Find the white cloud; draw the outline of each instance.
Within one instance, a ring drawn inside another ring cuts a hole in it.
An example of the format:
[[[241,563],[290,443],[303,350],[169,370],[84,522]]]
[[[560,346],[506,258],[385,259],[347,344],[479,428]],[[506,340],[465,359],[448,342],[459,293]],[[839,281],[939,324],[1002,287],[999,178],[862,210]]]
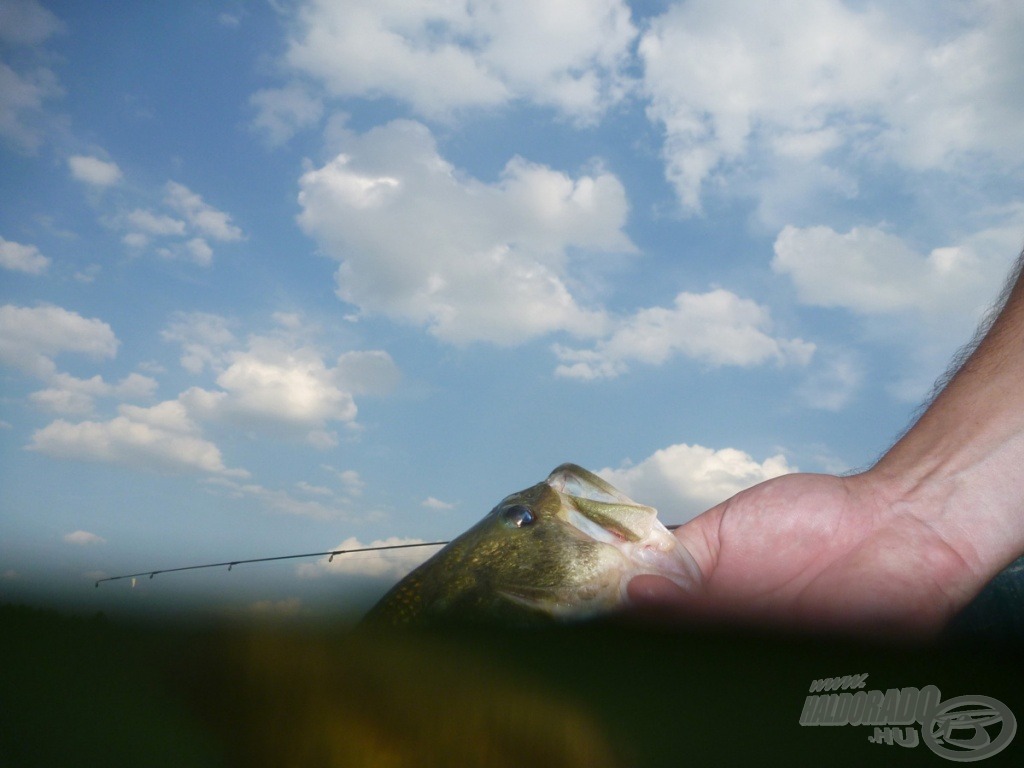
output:
[[[321,450],[327,450],[335,447],[339,444],[338,433],[332,430],[311,430],[306,436],[306,441],[311,445]],[[349,422],[350,426],[354,422]]]
[[[191,260],[201,266],[209,266],[212,262],[213,253],[212,249],[206,241],[202,238],[197,237],[190,240],[184,244],[184,248],[191,257]]]
[[[454,504],[443,501],[431,496],[424,500],[420,505],[426,508],[441,511],[451,510],[455,508]]]
[[[0,268],[21,272],[33,275],[39,275],[45,272],[51,263],[51,259],[41,254],[36,246],[20,244],[0,237]]]
[[[977,214],[991,223],[948,244],[926,251],[880,227],[856,227],[844,234],[825,226],[805,228],[787,227],[777,237],[772,268],[792,281],[800,303],[849,310],[858,316],[863,332],[877,343],[902,348],[906,364],[888,372],[887,390],[897,399],[912,402],[925,398],[957,347],[967,341],[983,313],[996,299],[1008,271],[1021,246],[1024,229],[1024,203]],[[833,359],[833,369],[814,372],[799,393],[810,404],[831,408],[852,394],[858,372]]]
[[[245,11],[244,10],[237,13],[222,12],[217,16],[218,23],[227,28],[234,29],[238,28],[240,26],[245,15]]]
[[[246,352],[235,352],[230,355],[231,362],[217,377],[216,382],[221,389],[215,392],[194,387],[181,394],[181,398],[191,412],[202,418],[227,419],[250,426],[284,427],[307,431],[321,431],[326,423],[333,421],[347,422],[356,419],[357,409],[351,393],[340,388],[334,378],[336,371],[327,367],[318,352],[308,348],[292,349],[261,338]]]
[[[716,450],[698,445],[676,444],[659,450],[636,465],[616,469],[604,468],[597,473],[638,502],[656,507],[659,511],[659,517],[665,524],[682,523],[744,489],[774,477],[797,471],[780,453],[759,462],[745,452],[732,448]]]
[[[35,46],[44,42],[53,35],[65,31],[65,25],[52,13],[34,0],[5,0],[0,5],[0,42],[13,45]]]
[[[343,484],[346,493],[355,496],[361,495],[365,487],[365,483],[357,472],[353,470],[343,470],[338,475]]]
[[[837,411],[841,410],[849,404],[862,384],[864,377],[863,365],[854,353],[839,351],[831,351],[818,357],[816,366],[808,372],[807,378],[798,388],[797,393],[801,401],[808,407],[820,410]]]
[[[23,307],[0,305],[0,361],[31,374],[45,378],[55,374],[54,356],[68,352],[83,354],[94,358],[115,357],[119,342],[110,326],[97,319],[87,319],[76,313],[56,306]]]
[[[180,343],[183,349],[181,364],[192,373],[201,373],[208,367],[215,375],[216,389],[191,387],[178,397],[196,419],[227,421],[237,426],[283,434],[302,435],[314,446],[324,449],[336,446],[339,438],[328,427],[335,422],[352,426],[358,412],[353,395],[388,394],[399,377],[399,370],[388,354],[380,350],[347,352],[339,356],[334,366],[329,365],[323,353],[301,337],[308,334],[298,316],[275,313],[275,319],[282,327],[265,336],[254,335],[241,344],[231,331],[229,322],[222,317],[203,313],[181,314],[162,333],[163,339]]]
[[[103,544],[106,540],[96,534],[82,530],[77,530],[67,534],[62,539],[67,543],[80,546],[85,546]]]
[[[126,214],[125,221],[132,228],[148,235],[163,236],[183,236],[186,231],[185,223],[166,214],[159,214],[145,209],[135,209]]]
[[[957,244],[932,249],[928,254],[920,253],[903,239],[876,227],[856,227],[843,235],[826,226],[803,228],[786,226],[776,239],[772,269],[790,277],[801,302],[817,306],[845,308],[863,315],[883,315],[910,311],[930,315],[957,315],[975,318],[995,297],[1009,264],[1019,251],[1024,230],[1024,205],[998,227],[984,230],[964,238]]]
[[[48,100],[64,95],[55,74],[47,68],[38,68],[28,73],[19,73],[4,63],[0,61],[0,136],[17,150],[30,153],[36,152],[43,140],[45,114],[44,105]]]
[[[590,120],[621,97],[628,84],[622,73],[635,33],[628,6],[621,0],[524,0],[514,3],[489,2],[412,4],[398,0],[350,0],[344,3],[310,0],[298,10],[295,34],[290,41],[286,61],[293,69],[318,81],[333,97],[392,97],[409,103],[419,114],[442,118],[461,108],[498,106],[520,98],[551,106],[577,119]]]
[[[431,133],[417,122],[397,121],[358,137],[348,137],[346,151],[321,168],[307,172],[300,180],[300,224],[329,254],[342,262],[338,275],[338,295],[365,311],[425,325],[437,338],[456,343],[479,341],[512,344],[561,329],[577,335],[593,335],[603,327],[604,313],[581,308],[570,290],[570,248],[581,254],[576,259],[593,258],[595,252],[627,252],[636,250],[623,231],[628,209],[624,188],[615,176],[600,170],[577,179],[516,157],[507,164],[497,183],[489,184],[464,176],[439,156]]]
[[[638,49],[644,64],[644,86],[650,99],[649,116],[664,127],[667,173],[685,210],[698,211],[707,188],[715,182],[733,179],[781,159],[828,168],[830,153],[841,152],[858,161],[867,158],[916,170],[962,171],[986,158],[1019,166],[1019,126],[1024,120],[1024,70],[1018,65],[1024,36],[1024,10],[1015,0],[990,0],[959,6],[956,25],[928,27],[933,15],[925,4],[917,15],[874,4],[855,8],[836,0],[808,4],[794,0],[755,5],[738,0],[693,0],[675,6],[652,22]]]
[[[47,121],[45,101],[64,95],[55,74],[47,68],[40,67],[20,72],[0,60],[0,138],[19,151],[34,153],[42,143]],[[52,36],[65,31],[65,26],[57,17],[34,0],[4,0],[0,5],[0,43],[4,46],[19,46],[30,49],[42,45]]]
[[[317,124],[324,115],[324,107],[322,101],[311,94],[308,89],[297,83],[293,83],[281,88],[260,90],[250,97],[250,104],[255,107],[258,113],[254,121],[254,128],[266,136],[271,145],[281,145],[299,131]]]
[[[407,548],[375,552],[360,552],[335,556],[331,562],[325,558],[314,563],[300,565],[297,569],[298,576],[312,578],[328,575],[359,575],[383,578],[387,577],[397,579],[402,577],[437,551],[440,547],[411,547]],[[331,551],[359,549],[373,547],[423,543],[423,539],[392,537],[375,540],[369,544],[364,544],[354,537],[350,537],[333,547]]]
[[[181,365],[190,372],[196,374],[200,373],[208,366],[216,367],[225,359],[226,349],[236,343],[236,339],[230,328],[231,323],[222,316],[202,312],[186,313],[178,312],[169,327],[161,332],[161,336],[165,341],[178,342],[182,347]]]
[[[231,223],[230,215],[211,206],[203,201],[202,197],[180,183],[169,181],[166,185],[165,203],[171,208],[184,216],[190,225],[203,235],[222,242],[239,240],[243,238],[242,230]]]
[[[385,395],[393,391],[400,377],[400,371],[388,353],[380,349],[370,351],[353,351],[344,353],[338,358],[335,370],[334,379],[338,386],[356,395],[368,394],[377,395]]]
[[[85,284],[90,284],[94,282],[97,276],[101,271],[102,267],[98,264],[92,264],[82,269],[75,272],[73,276],[75,280]]]
[[[334,495],[334,492],[329,488],[322,486],[316,486],[304,481],[300,481],[296,483],[296,487],[305,493],[316,496],[330,497]]]
[[[87,421],[73,423],[60,419],[35,432],[28,448],[55,458],[99,462],[172,473],[202,473],[235,477],[247,476],[244,470],[230,469],[225,466],[219,448],[199,435],[198,426],[188,418],[180,404],[171,401],[149,408],[121,406],[119,416],[107,421]]]
[[[806,364],[814,353],[814,345],[799,339],[776,338],[769,334],[772,325],[769,312],[765,307],[720,288],[703,294],[679,293],[672,308],[656,307],[643,309],[617,323],[610,336],[599,341],[593,349],[573,349],[557,344],[554,349],[561,362],[555,372],[559,376],[582,379],[611,378],[626,372],[630,362],[636,361],[651,365],[661,365],[674,356],[681,355],[710,366],[753,366],[768,362]]]
[[[111,186],[119,182],[122,178],[122,172],[116,163],[104,161],[98,158],[89,156],[71,156],[68,161],[71,172],[75,179],[94,186],[103,187]]]
[[[199,427],[190,417],[183,404],[176,400],[171,400],[149,407],[142,407],[125,404],[119,407],[122,415],[134,422],[147,425],[164,432],[186,434],[199,434]]]
[[[233,498],[252,500],[277,513],[306,517],[319,520],[352,519],[352,514],[348,509],[338,503],[328,503],[315,499],[297,498],[286,491],[271,489],[255,483],[246,483],[224,476],[207,477],[205,481],[212,489],[219,489]]]
[[[65,373],[56,373],[48,379],[49,387],[31,394],[30,399],[34,404],[50,412],[68,415],[89,415],[94,411],[95,397],[113,397],[124,400],[145,399],[152,397],[157,387],[157,382],[151,378],[134,372],[116,384],[107,384],[99,374],[88,379],[80,379]]]
[[[357,471],[353,470],[339,470],[330,465],[322,464],[321,468],[333,475],[341,482],[345,493],[350,496],[357,496],[361,495],[365,487],[365,483]]]
[[[214,253],[209,241],[221,243],[242,240],[245,236],[241,229],[233,223],[230,215],[206,203],[201,196],[180,183],[169,181],[163,187],[163,210],[141,207],[119,211],[103,217],[103,223],[123,233],[121,240],[129,248],[138,252],[153,245],[157,255],[167,259],[191,262],[203,267],[212,265]],[[101,172],[94,169],[90,172],[98,179]]]

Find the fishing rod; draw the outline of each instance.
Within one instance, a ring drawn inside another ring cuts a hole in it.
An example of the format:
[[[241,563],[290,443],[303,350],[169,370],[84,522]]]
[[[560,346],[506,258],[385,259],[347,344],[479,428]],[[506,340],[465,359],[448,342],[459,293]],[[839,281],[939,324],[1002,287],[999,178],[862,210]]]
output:
[[[442,545],[450,543],[444,540],[434,542],[425,542],[385,545],[333,550],[321,552],[297,554],[236,560],[146,571],[103,578],[96,580],[95,585],[97,589],[102,582],[136,578],[146,576],[150,579],[159,574],[222,567],[227,566],[229,572],[235,565],[314,557],[329,555],[328,563],[333,562],[334,556],[360,552],[389,550]]]
[[[151,579],[160,574],[222,567],[226,566],[229,571],[236,565],[315,557],[329,556],[328,563],[332,562],[335,556],[361,552],[392,550],[421,547],[446,545],[450,541],[435,541],[386,545],[382,545],[308,553],[245,559],[146,571],[103,578],[96,580],[95,585],[96,589],[104,582],[136,578],[146,576]],[[678,524],[665,526],[669,530],[674,530],[678,528]]]

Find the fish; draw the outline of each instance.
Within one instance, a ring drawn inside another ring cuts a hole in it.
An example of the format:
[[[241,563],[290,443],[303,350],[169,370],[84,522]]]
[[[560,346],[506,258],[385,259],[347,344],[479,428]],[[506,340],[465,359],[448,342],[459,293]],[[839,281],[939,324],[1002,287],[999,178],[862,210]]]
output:
[[[643,574],[661,575],[690,591],[699,588],[702,574],[692,556],[658,518],[656,509],[634,501],[599,476],[575,464],[562,464],[540,483],[507,496],[482,519],[400,580],[364,615],[364,626],[405,626],[449,620],[488,621],[525,625],[587,619],[616,611],[629,604],[627,585],[633,577]]]

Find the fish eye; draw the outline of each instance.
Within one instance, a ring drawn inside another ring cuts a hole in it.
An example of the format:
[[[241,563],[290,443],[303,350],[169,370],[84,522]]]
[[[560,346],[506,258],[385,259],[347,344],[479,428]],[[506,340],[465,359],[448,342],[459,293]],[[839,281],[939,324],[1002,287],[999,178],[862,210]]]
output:
[[[522,527],[531,525],[535,520],[535,516],[531,509],[524,505],[514,505],[504,509],[502,513],[504,518],[513,524],[517,527]]]

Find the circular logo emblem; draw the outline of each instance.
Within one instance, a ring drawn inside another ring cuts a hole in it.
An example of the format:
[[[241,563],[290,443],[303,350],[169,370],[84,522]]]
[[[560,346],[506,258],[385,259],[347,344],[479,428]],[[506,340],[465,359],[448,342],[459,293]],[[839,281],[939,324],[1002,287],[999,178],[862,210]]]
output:
[[[940,702],[930,720],[922,724],[921,732],[924,743],[939,756],[953,761],[966,762],[984,759],[1002,751],[1010,742],[1016,733],[1016,720],[1009,708],[997,699],[980,695],[964,695]]]

